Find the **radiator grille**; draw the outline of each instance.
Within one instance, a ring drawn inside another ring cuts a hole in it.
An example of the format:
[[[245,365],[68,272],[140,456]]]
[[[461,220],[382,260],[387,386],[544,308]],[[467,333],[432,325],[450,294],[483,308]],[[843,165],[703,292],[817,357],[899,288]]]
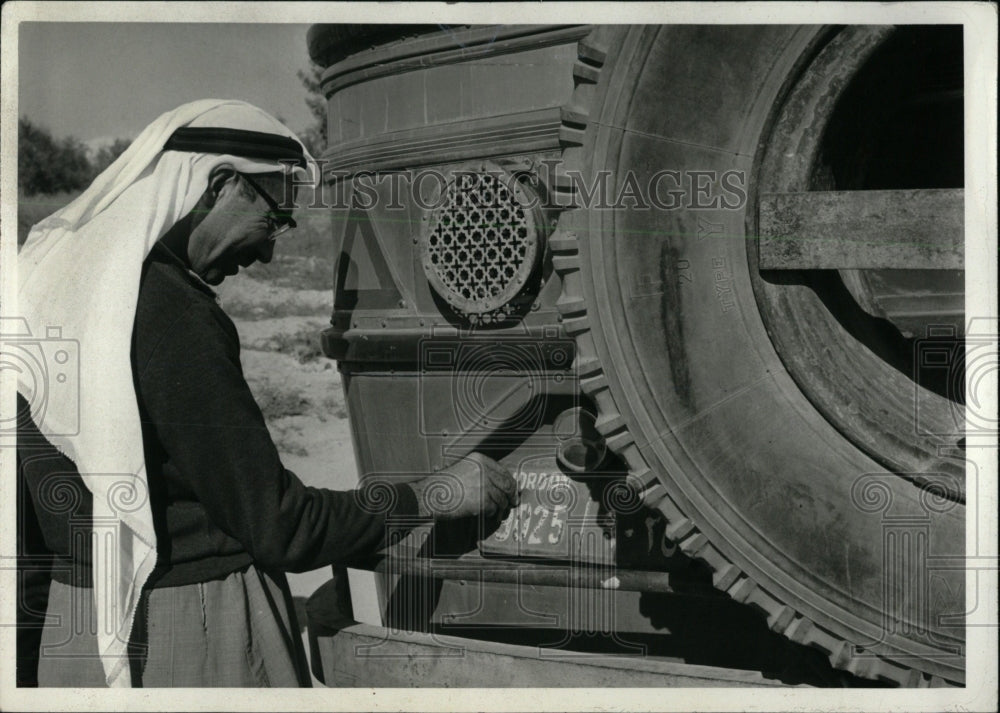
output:
[[[524,287],[532,272],[538,252],[538,238],[533,210],[526,206],[526,189],[503,172],[464,171],[453,175],[445,186],[441,199],[427,217],[422,242],[422,261],[426,276],[436,292],[459,312],[471,315],[494,311],[509,302]]]

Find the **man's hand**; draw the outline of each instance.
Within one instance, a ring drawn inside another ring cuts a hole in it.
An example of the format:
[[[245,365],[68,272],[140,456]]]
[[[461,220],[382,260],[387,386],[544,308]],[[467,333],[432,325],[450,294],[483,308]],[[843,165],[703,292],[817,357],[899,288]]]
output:
[[[447,468],[410,484],[417,497],[419,515],[439,519],[454,519],[482,514],[493,517],[516,505],[518,498],[516,482],[511,473],[492,459],[477,452],[473,452]]]

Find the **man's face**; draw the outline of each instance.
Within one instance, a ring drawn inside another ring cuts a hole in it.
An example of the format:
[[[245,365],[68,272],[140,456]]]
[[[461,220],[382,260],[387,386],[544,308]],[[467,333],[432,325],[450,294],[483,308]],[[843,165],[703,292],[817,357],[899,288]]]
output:
[[[274,243],[270,238],[280,223],[268,201],[251,184],[243,175],[235,174],[223,183],[212,207],[192,231],[188,243],[188,257],[192,270],[210,285],[218,285],[228,276],[236,274],[240,267],[246,267],[257,261],[268,263],[273,255]],[[256,174],[249,179],[282,208],[291,205],[285,196],[292,197],[292,187],[281,174]]]

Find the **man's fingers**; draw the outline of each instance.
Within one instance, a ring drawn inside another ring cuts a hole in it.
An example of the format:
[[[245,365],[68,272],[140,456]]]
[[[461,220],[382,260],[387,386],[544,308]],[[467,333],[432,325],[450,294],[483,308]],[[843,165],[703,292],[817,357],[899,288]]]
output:
[[[509,470],[495,461],[484,456],[481,464],[486,472],[505,492],[513,492],[516,488],[516,482],[513,476]]]
[[[513,478],[507,471],[498,469],[486,469],[486,475],[488,480],[494,484],[497,488],[506,493],[513,493],[516,488],[516,484]]]
[[[489,482],[503,495],[505,502],[505,506],[513,506],[516,502],[518,495],[516,481],[506,470],[490,470],[487,474]]]
[[[491,516],[504,510],[507,496],[495,488],[487,484],[484,489],[483,498],[483,510],[484,514]]]
[[[509,471],[499,463],[493,459],[478,452],[473,452],[471,456],[475,462],[476,462],[486,470],[499,474],[509,474]]]
[[[518,498],[517,493],[512,493],[501,491],[499,491],[502,500],[498,509],[502,512],[506,511],[516,506]]]
[[[489,516],[503,512],[515,506],[518,500],[517,483],[510,471],[492,459],[478,452],[472,452],[464,459],[455,465],[453,472],[468,483],[473,479],[479,479],[480,501],[472,506]]]

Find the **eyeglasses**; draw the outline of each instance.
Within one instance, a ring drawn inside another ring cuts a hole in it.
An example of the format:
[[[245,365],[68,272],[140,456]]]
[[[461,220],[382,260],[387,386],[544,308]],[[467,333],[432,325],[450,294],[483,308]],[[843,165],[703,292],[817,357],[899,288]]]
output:
[[[270,224],[273,226],[268,237],[269,241],[274,242],[279,236],[288,231],[297,227],[297,223],[291,216],[290,212],[286,210],[282,210],[275,200],[259,185],[246,174],[239,174],[245,180],[269,206],[270,210],[266,217]]]

